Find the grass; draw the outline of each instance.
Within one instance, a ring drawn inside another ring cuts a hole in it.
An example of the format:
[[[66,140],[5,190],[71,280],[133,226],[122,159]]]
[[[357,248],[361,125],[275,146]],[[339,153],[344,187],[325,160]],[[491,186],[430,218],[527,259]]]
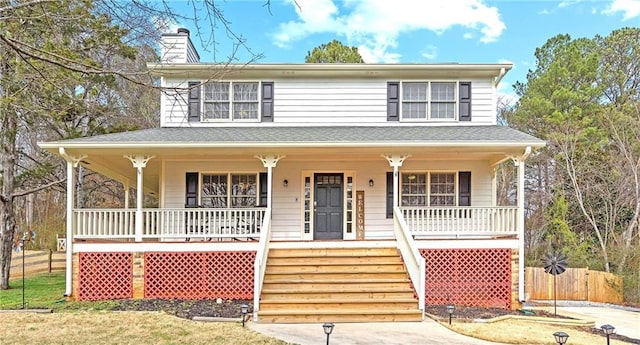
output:
[[[50,314],[16,313],[2,313],[2,327],[10,332],[0,332],[0,344],[79,344],[83,343],[100,344],[255,344],[282,345],[288,344],[242,327],[240,323],[205,323],[182,319],[159,312],[107,312],[114,302],[109,301],[87,302],[65,302],[63,296],[65,287],[64,272],[56,272],[25,278],[25,297],[28,308],[51,308],[57,312]],[[555,345],[552,334],[561,330],[567,332],[570,336],[568,343],[572,345],[602,344],[606,342],[604,338],[590,333],[588,329],[572,328],[513,320],[508,320],[492,323],[469,323],[455,322],[450,328],[454,331],[476,338],[497,342],[512,344]],[[0,309],[22,309],[22,278],[11,280],[11,290],[0,291]],[[626,343],[611,339],[611,345],[621,345]]]
[[[246,345],[250,344],[285,345],[289,343],[268,337],[244,327],[238,322],[226,323],[214,323],[196,322],[157,312],[117,312],[95,311],[68,311],[48,314],[20,313],[2,313],[2,325],[5,332],[0,332],[0,344],[142,344],[229,344]]]
[[[563,331],[570,335],[567,344],[572,345],[581,345],[606,344],[606,338],[591,333],[588,329],[584,329],[579,327],[570,327],[528,322],[526,321],[506,320],[493,323],[454,323],[450,326],[443,323],[442,324],[459,333],[476,338],[495,342],[513,344],[544,345],[557,345],[552,334],[558,331]],[[611,345],[629,345],[627,343],[611,339]]]
[[[41,274],[25,278],[25,300],[26,308],[54,308],[62,301],[65,290],[65,282],[64,271]],[[23,283],[22,278],[10,279],[10,290],[0,290],[0,309],[22,309],[22,287]]]

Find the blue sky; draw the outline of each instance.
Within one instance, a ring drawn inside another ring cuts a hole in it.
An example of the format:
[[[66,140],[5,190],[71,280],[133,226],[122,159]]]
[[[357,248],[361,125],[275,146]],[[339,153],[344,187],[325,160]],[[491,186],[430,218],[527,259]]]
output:
[[[605,36],[615,29],[640,25],[640,0],[610,0],[592,1],[570,0],[557,1],[513,0],[492,1],[472,0],[301,0],[271,0],[270,10],[265,6],[266,0],[228,0],[216,2],[230,23],[233,32],[243,37],[251,51],[265,55],[258,63],[303,63],[307,52],[317,46],[335,39],[357,48],[367,63],[441,63],[445,62],[478,63],[510,62],[515,65],[501,83],[501,93],[510,94],[513,82],[526,80],[527,71],[535,67],[534,50],[556,34],[570,34],[572,38]],[[200,54],[202,62],[225,62],[233,51],[231,41],[220,25],[216,32],[216,45],[211,44],[210,36],[200,37],[194,22],[182,22],[171,28],[185,27],[191,30],[192,39]],[[186,0],[174,0],[173,5],[184,9],[187,15],[193,15],[193,7]],[[237,62],[245,62],[252,55],[240,48],[235,55]],[[200,25],[209,26],[208,22],[201,20]]]

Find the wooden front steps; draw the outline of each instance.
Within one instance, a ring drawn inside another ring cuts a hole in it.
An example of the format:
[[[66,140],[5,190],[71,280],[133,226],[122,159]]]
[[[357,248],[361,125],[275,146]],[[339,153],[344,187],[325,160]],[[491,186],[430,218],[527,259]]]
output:
[[[402,259],[396,248],[333,248],[279,249],[270,249],[260,301],[260,308],[257,321],[267,323],[363,322],[408,321],[422,321],[422,315]]]

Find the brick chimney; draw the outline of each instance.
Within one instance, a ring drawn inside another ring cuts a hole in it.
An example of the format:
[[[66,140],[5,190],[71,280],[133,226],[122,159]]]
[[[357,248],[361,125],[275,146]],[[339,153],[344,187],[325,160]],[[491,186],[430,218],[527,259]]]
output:
[[[176,33],[166,33],[162,34],[161,47],[161,63],[198,63],[200,59],[199,55],[190,39],[190,33],[188,29],[184,28],[178,28]]]

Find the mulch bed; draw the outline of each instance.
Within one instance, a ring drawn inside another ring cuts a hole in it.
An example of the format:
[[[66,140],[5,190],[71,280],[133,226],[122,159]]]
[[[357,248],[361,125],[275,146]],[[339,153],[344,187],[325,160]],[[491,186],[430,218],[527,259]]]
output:
[[[469,307],[465,306],[455,306],[455,309],[452,315],[453,319],[465,321],[471,321],[475,319],[489,319],[505,315],[524,315],[548,317],[555,317],[553,313],[549,313],[541,310],[529,310],[525,311],[519,310],[514,310],[495,308]],[[446,309],[446,305],[428,305],[425,310],[427,314],[432,315],[440,319],[449,319],[449,314]],[[558,315],[558,318],[566,318],[566,317]]]
[[[121,300],[115,301],[115,306],[111,307],[110,310],[117,311],[161,311],[182,318],[191,319],[195,316],[208,317],[235,318],[241,319],[241,305],[245,304],[248,305],[249,315],[252,311],[253,305],[253,300],[221,300],[221,304],[214,300],[192,300],[170,299],[142,299],[138,300]]]

